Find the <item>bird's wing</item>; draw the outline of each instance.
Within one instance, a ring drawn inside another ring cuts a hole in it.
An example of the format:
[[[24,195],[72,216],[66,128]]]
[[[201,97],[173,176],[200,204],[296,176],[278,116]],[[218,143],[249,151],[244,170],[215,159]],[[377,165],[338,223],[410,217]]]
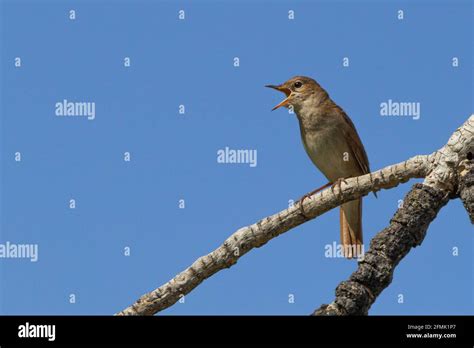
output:
[[[342,109],[340,114],[341,114],[345,123],[346,127],[343,127],[343,131],[345,136],[353,153],[354,157],[355,157],[360,168],[364,174],[370,173],[370,169],[369,164],[368,157],[359,136],[353,123],[349,117],[345,113]],[[354,131],[349,131],[352,129]]]

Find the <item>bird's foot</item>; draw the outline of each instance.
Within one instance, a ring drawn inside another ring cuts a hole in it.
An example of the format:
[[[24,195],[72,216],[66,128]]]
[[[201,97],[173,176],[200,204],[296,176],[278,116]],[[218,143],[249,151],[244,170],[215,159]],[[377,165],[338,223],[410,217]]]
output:
[[[326,188],[334,184],[330,182],[321,187],[310,192],[304,195],[298,200],[300,204],[300,210],[303,216],[308,219],[309,217],[305,214],[304,210],[303,205],[304,200]]]
[[[337,187],[338,187],[339,191],[339,195],[343,194],[342,193],[342,188],[341,186],[343,181],[347,186],[346,178],[338,178],[331,186],[331,190],[334,195],[336,195],[335,191],[334,193],[334,188]]]

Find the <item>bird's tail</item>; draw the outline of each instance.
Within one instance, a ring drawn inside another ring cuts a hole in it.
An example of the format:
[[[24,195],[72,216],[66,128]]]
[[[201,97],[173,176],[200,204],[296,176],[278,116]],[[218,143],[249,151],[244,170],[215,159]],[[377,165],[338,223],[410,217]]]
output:
[[[340,233],[341,243],[343,246],[343,253],[346,258],[357,258],[362,256],[364,252],[363,244],[362,225],[362,199],[358,199],[344,204],[340,207]]]

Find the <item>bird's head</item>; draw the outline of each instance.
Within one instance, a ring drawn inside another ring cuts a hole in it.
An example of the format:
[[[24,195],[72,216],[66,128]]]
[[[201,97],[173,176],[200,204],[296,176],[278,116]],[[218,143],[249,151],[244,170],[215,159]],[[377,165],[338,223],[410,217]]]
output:
[[[316,102],[325,95],[327,95],[326,93],[314,79],[302,76],[297,76],[292,78],[280,85],[266,85],[265,87],[273,88],[285,94],[286,98],[272,109],[272,111],[283,106],[288,108],[291,104],[295,110],[301,109],[306,102]]]

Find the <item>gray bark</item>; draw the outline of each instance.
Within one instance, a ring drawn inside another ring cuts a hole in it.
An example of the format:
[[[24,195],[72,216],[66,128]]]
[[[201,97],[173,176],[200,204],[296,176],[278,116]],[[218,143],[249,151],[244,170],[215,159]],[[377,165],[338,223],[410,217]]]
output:
[[[142,296],[133,304],[116,315],[151,315],[171,306],[183,296],[190,292],[206,279],[216,273],[237,263],[238,259],[253,249],[262,246],[275,237],[346,202],[366,195],[372,191],[391,188],[412,178],[418,178],[425,177],[430,167],[431,156],[415,156],[407,161],[386,167],[378,171],[358,177],[346,179],[341,185],[333,190],[328,189],[315,194],[305,199],[302,204],[298,203],[291,207],[271,216],[265,218],[252,225],[241,228],[235,232],[216,249],[207,255],[201,257],[172,279],[158,288]]]

